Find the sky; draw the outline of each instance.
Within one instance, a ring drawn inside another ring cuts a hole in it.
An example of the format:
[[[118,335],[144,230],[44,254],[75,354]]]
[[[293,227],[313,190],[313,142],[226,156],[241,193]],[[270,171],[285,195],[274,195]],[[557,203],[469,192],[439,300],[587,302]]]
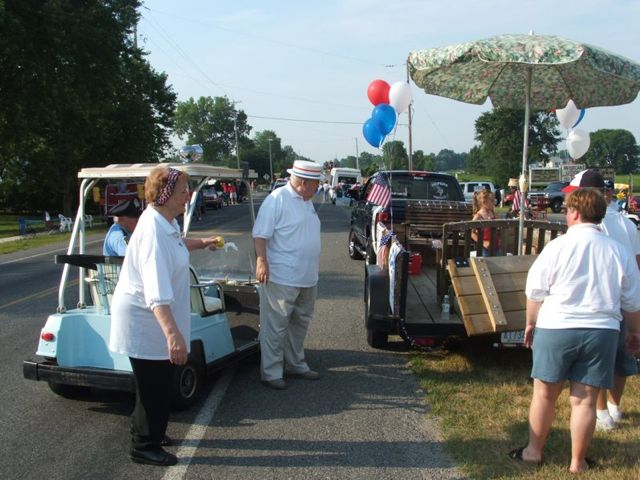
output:
[[[251,134],[270,129],[299,154],[320,163],[362,152],[380,153],[377,149],[368,145],[362,134],[362,125],[370,117],[373,106],[367,98],[367,87],[373,80],[382,79],[390,84],[407,79],[405,61],[411,51],[466,42],[502,34],[550,34],[595,45],[635,61],[640,61],[640,0],[270,0],[213,1],[209,0],[144,0],[138,31],[138,43],[148,54],[147,59],[156,70],[167,74],[169,83],[182,101],[203,96],[226,96],[248,115],[248,122],[253,128]],[[413,149],[435,154],[444,149],[466,153],[476,144],[474,123],[481,114],[491,109],[490,101],[481,107],[427,94],[411,82],[414,112],[412,125]],[[579,127],[589,133],[603,128],[628,129],[640,142],[640,99],[627,106],[588,108]],[[408,142],[408,118],[405,112],[399,116],[397,129],[386,139]],[[185,143],[175,138],[177,148]]]

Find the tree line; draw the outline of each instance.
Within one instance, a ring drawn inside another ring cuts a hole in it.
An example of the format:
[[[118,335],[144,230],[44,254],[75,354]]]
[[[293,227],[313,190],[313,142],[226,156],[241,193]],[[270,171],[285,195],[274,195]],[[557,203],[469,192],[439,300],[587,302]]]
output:
[[[147,60],[147,53],[137,44],[136,33],[141,0],[0,0],[0,210],[21,212],[47,210],[71,215],[77,200],[77,173],[80,168],[103,166],[114,163],[134,163],[179,160],[178,152],[172,147],[171,135],[176,134],[187,144],[201,144],[204,152],[202,162],[233,167],[242,161],[258,173],[260,181],[266,182],[286,175],[286,169],[298,158],[323,162],[328,159],[310,159],[298,154],[272,130],[253,132],[246,113],[227,97],[202,97],[179,102],[164,73],[156,71]],[[462,170],[487,177],[500,185],[519,173],[522,157],[523,111],[496,109],[480,116],[475,124],[477,145],[468,152],[459,153],[446,149],[434,154],[419,150],[412,152],[412,167],[417,170],[440,171]],[[632,134],[625,130],[600,130],[591,134],[591,148],[580,162],[588,165],[613,167],[619,174],[636,171],[638,164],[638,147]],[[408,169],[408,154],[404,142],[395,140],[385,143],[379,155],[367,152],[330,160],[329,164],[361,168],[364,175],[370,175],[379,168]],[[550,157],[559,153],[560,131],[555,115],[540,111],[531,115],[529,161],[545,163]]]

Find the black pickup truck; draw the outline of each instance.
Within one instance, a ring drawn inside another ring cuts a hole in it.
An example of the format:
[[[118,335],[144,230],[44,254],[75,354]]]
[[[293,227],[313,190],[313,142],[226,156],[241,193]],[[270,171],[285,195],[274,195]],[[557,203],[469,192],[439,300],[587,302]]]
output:
[[[375,237],[375,227],[380,221],[396,234],[399,240],[405,245],[409,243],[429,243],[431,239],[439,237],[443,223],[471,219],[471,203],[465,203],[462,191],[457,180],[452,175],[422,171],[380,171],[373,175],[356,196],[351,217],[351,227],[348,240],[349,254],[352,259],[360,259],[367,258],[369,264],[373,264],[376,260],[374,245]],[[379,175],[385,175],[391,187],[391,201],[389,206],[382,211],[376,212],[376,219],[373,212],[378,206],[366,201]]]

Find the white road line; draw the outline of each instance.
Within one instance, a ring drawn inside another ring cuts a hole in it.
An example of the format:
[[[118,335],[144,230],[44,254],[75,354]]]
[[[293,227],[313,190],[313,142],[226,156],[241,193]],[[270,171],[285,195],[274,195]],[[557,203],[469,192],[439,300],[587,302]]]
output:
[[[235,374],[236,367],[228,367],[222,376],[218,378],[213,389],[202,406],[192,425],[185,436],[184,442],[178,450],[177,455],[180,462],[176,465],[168,468],[162,480],[179,480],[185,477],[188,468],[207,429],[213,418],[218,407],[223,399],[226,392]]]
[[[45,255],[50,255],[54,253],[61,252],[67,252],[67,247],[64,248],[62,248],[33,255],[0,263],[0,266],[9,264],[33,258],[36,258]],[[91,245],[98,243],[102,243],[104,239],[94,240],[95,241],[86,242],[86,246]]]

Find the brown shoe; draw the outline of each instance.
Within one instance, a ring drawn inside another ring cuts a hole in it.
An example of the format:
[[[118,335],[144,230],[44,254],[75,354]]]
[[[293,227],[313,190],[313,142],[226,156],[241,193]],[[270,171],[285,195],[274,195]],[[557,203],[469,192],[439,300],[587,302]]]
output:
[[[321,376],[317,371],[309,370],[308,371],[300,373],[290,372],[285,373],[286,376],[291,378],[295,378],[309,380],[318,380],[322,377]]]
[[[280,378],[281,379],[267,380],[262,380],[262,383],[266,386],[273,389],[279,390],[283,390],[288,388],[288,386],[284,379]]]

